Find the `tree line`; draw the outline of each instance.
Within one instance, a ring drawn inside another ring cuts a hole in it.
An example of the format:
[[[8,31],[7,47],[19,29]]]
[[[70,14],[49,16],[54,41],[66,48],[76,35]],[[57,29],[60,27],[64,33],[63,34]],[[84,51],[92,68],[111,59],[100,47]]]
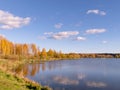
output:
[[[32,59],[45,60],[60,59],[72,59],[87,58],[120,58],[120,54],[108,54],[104,53],[98,54],[95,53],[95,54],[77,53],[62,53],[62,51],[60,51],[58,52],[52,49],[49,49],[47,52],[45,48],[44,48],[40,50],[40,48],[35,45],[37,44],[28,44],[26,43],[22,44],[18,43],[14,43],[10,41],[5,38],[0,38],[0,58],[4,58],[19,59]]]
[[[5,38],[1,38],[0,41],[0,57],[3,58],[1,57],[6,57],[7,59],[7,57],[11,58],[9,57],[14,58],[18,57],[21,58],[33,59],[31,58],[36,59],[34,58],[39,59],[49,59],[60,58],[64,58],[62,57],[63,55],[62,51],[57,52],[57,51],[50,49],[47,51],[46,50],[44,47],[41,51],[40,48],[36,46],[37,45],[32,43],[32,44],[23,43],[25,44],[15,43],[14,43],[10,41]]]
[[[93,53],[87,54],[85,53],[81,54],[83,53],[79,54],[81,56],[79,57],[86,58],[120,58],[120,53]]]

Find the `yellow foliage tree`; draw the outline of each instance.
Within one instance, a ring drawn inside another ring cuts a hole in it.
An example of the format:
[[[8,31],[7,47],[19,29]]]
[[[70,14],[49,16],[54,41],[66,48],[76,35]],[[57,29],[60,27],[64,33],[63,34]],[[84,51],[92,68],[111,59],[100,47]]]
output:
[[[47,57],[47,53],[45,48],[43,48],[41,52],[41,57],[42,59],[46,59]]]

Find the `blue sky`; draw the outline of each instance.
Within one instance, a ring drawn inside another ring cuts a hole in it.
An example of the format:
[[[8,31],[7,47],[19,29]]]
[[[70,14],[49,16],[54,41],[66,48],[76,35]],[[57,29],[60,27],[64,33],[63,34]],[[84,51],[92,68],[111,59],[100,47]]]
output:
[[[11,41],[18,43],[34,43],[42,49],[43,47],[47,49],[47,50],[51,48],[57,50],[57,51],[61,50],[66,53],[67,52],[91,53],[120,53],[120,41],[119,43],[120,35],[120,9],[119,11],[120,5],[120,0],[6,0],[1,0],[0,5],[0,35],[5,37]]]

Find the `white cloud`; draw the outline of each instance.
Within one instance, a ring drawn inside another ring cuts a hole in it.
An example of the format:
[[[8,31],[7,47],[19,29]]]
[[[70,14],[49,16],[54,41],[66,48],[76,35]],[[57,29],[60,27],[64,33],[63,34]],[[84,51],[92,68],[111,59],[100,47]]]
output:
[[[81,41],[83,41],[87,39],[84,37],[78,37],[74,40]]]
[[[99,9],[95,9],[93,10],[89,10],[88,9],[87,14],[93,14],[102,15],[102,16],[106,15],[106,12],[98,10]]]
[[[62,28],[63,24],[62,23],[58,23],[53,26],[57,29],[58,29]]]
[[[31,19],[30,18],[30,17],[23,18],[21,17],[15,16],[12,14],[8,12],[1,10],[0,11],[0,29],[9,29],[20,28],[22,26],[29,24]]]
[[[91,81],[93,82],[88,81],[86,84],[87,86],[92,87],[106,87],[107,86],[106,83],[102,82],[97,82]]]
[[[77,31],[62,31],[64,32],[60,32],[52,34],[50,37],[51,38],[58,40],[59,40],[70,37],[70,36],[74,36],[79,34],[79,32]]]
[[[88,29],[90,30],[86,30],[86,34],[95,34],[102,33],[106,32],[106,29]]]

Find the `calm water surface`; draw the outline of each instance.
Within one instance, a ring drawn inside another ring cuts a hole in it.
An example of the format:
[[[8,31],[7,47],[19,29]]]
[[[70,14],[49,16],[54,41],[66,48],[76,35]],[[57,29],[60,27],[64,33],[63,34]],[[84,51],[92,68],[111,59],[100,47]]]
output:
[[[35,64],[28,64],[24,66],[22,70],[24,75],[28,78],[38,82],[39,83],[43,85],[45,85],[49,86],[53,88],[53,90],[120,90],[120,59],[82,59],[78,60],[64,60],[47,62],[40,64],[39,63]]]

